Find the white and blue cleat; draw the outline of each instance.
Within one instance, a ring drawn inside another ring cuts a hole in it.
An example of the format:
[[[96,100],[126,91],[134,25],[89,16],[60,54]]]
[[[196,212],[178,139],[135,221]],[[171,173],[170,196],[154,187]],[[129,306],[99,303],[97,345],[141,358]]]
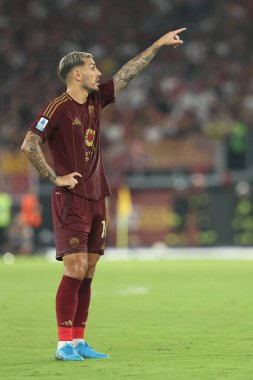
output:
[[[75,350],[79,355],[85,359],[87,358],[96,359],[104,359],[109,358],[109,355],[102,353],[97,352],[85,342],[79,342],[75,348]]]
[[[72,343],[68,343],[56,351],[55,358],[56,360],[71,361],[80,361],[85,359],[80,355],[78,354],[74,348]]]

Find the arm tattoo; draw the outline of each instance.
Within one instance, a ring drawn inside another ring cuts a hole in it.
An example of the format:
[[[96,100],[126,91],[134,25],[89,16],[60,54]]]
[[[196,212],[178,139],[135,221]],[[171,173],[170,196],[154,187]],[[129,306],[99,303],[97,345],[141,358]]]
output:
[[[25,145],[24,151],[27,156],[32,164],[36,167],[41,176],[47,179],[53,183],[55,183],[57,176],[53,170],[47,163],[44,155],[41,149],[40,145],[42,141],[40,137],[34,133],[30,132],[28,132],[24,145]]]
[[[128,82],[147,66],[157,53],[160,47],[158,44],[154,43],[154,44],[141,53],[137,56],[129,61],[115,74],[113,78],[114,84],[114,90],[116,96],[119,93],[121,89],[125,87]]]

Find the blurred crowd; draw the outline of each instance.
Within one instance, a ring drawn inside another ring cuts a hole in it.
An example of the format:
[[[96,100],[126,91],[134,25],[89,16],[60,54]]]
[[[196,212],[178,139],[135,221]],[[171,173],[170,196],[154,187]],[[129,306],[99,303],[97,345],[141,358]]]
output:
[[[171,30],[186,26],[187,30],[182,36],[186,44],[176,49],[163,48],[148,67],[130,83],[118,98],[114,107],[108,106],[103,118],[103,141],[105,162],[112,182],[118,182],[123,171],[137,169],[146,165],[144,142],[157,143],[166,139],[178,139],[198,134],[203,134],[212,138],[227,138],[233,131],[234,126],[239,124],[248,130],[253,128],[253,53],[251,48],[253,31],[253,4],[252,0],[100,0],[95,1],[81,0],[22,0],[16,1],[0,0],[0,75],[1,79],[0,94],[0,147],[14,150],[19,148],[28,127],[44,104],[64,90],[64,86],[56,76],[56,64],[64,54],[74,50],[91,52],[106,81],[119,70],[123,64],[146,48],[162,35]]]

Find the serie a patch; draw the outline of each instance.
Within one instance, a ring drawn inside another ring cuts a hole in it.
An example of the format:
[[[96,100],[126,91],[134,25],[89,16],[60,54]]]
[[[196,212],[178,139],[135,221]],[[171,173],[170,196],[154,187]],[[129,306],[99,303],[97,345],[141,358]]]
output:
[[[37,129],[42,132],[43,132],[49,120],[43,117],[42,116],[35,127]]]

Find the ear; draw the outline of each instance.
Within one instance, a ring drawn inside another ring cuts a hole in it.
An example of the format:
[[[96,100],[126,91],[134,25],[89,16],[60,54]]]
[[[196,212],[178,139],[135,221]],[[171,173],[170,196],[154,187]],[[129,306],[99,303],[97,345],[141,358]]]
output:
[[[82,81],[81,80],[81,76],[80,71],[78,67],[75,67],[73,70],[73,78],[78,82]]]

